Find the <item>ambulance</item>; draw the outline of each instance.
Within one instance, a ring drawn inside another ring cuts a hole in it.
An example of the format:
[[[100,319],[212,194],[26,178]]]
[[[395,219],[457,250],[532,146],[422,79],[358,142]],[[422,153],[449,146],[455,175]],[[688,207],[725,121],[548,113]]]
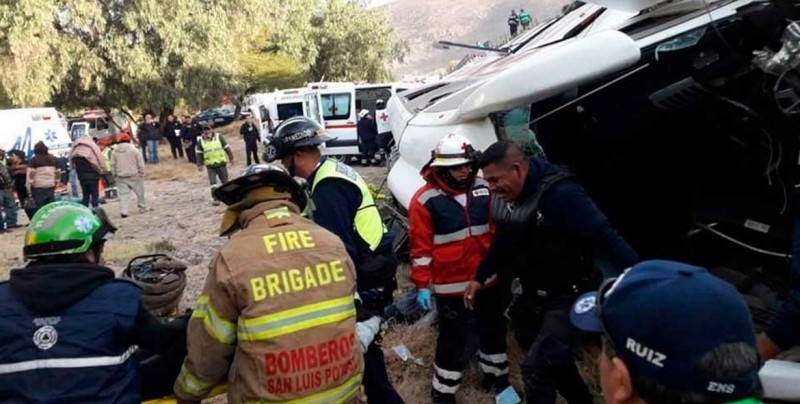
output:
[[[69,134],[62,121],[62,116],[53,108],[25,108],[23,109],[12,109],[0,110],[0,127],[4,128],[0,135],[0,148],[6,151],[17,149],[23,151],[27,158],[32,158],[34,145],[41,141],[48,147],[50,153],[59,158],[67,158],[71,148],[72,142]]]
[[[389,119],[388,112],[384,110],[380,115],[376,113],[376,103],[379,99],[387,102],[392,96],[415,86],[411,83],[356,84],[351,83],[329,82],[315,82],[308,84],[308,88],[318,92],[321,106],[321,120],[316,120],[324,125],[329,135],[337,139],[327,142],[323,154],[328,155],[333,155],[348,161],[360,155],[358,144],[357,130],[358,112],[364,109],[369,110],[377,121],[382,119],[388,128]]]

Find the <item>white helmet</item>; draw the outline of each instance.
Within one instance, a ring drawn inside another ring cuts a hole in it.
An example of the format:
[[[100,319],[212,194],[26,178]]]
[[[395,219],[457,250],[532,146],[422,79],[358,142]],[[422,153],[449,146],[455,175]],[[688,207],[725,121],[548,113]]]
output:
[[[477,154],[473,148],[469,140],[462,136],[450,133],[439,141],[436,147],[432,152],[432,161],[430,166],[437,167],[451,167],[473,162],[477,158]]]

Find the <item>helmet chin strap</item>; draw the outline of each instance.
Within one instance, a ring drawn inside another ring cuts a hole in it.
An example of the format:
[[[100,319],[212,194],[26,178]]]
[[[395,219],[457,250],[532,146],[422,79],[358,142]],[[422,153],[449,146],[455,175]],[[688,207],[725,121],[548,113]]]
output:
[[[460,193],[466,191],[470,186],[474,177],[472,174],[467,178],[465,180],[461,181],[456,180],[450,173],[448,167],[436,167],[434,170],[434,175],[438,178],[440,183],[446,187],[452,193]]]

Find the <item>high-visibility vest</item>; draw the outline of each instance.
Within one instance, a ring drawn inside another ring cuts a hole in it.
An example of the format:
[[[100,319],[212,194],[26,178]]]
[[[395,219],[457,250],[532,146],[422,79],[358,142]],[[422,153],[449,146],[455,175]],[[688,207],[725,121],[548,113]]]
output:
[[[208,140],[204,139],[201,135],[200,140],[203,152],[203,158],[205,166],[210,166],[219,165],[227,162],[227,156],[220,139],[219,134],[215,133],[212,139]]]
[[[102,153],[104,158],[104,162],[105,170],[107,171],[111,171],[111,155],[113,151],[113,150],[112,146],[107,146],[103,151]]]
[[[354,228],[359,235],[368,245],[371,251],[375,251],[379,245],[383,237],[387,230],[382,221],[379,211],[375,204],[371,193],[366,183],[360,175],[352,168],[340,162],[326,158],[318,169],[312,185],[312,193],[318,184],[322,181],[328,178],[338,178],[349,182],[357,186],[362,196],[362,200],[360,205],[357,210],[354,222]]]

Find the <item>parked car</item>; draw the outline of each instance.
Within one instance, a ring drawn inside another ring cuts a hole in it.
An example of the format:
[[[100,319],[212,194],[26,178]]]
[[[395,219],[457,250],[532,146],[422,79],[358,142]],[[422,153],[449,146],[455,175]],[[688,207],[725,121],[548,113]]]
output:
[[[235,114],[235,110],[228,108],[220,107],[206,110],[199,113],[192,118],[193,121],[202,125],[210,124],[214,127],[219,127],[227,125],[234,121]]]

